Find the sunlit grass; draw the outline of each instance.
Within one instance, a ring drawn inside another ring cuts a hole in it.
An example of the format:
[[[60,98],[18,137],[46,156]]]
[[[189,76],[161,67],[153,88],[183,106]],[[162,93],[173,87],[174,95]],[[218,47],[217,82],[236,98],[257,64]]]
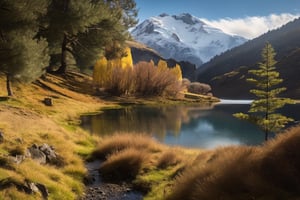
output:
[[[299,198],[300,189],[299,185],[300,177],[300,154],[298,150],[300,143],[300,127],[295,127],[278,136],[261,146],[255,147],[240,146],[234,147],[219,148],[204,154],[200,154],[193,164],[187,167],[180,176],[177,177],[172,192],[167,199],[170,200],[177,200],[184,199],[188,200],[199,199],[295,199]]]
[[[121,134],[116,134],[103,139],[104,140],[100,141],[95,151],[93,152],[92,156],[97,159],[104,159],[111,154],[122,150],[128,148],[132,148],[140,150],[145,150],[153,152],[157,152],[161,151],[162,145],[156,142],[149,136],[145,134],[137,134],[119,133]]]
[[[300,156],[298,149],[300,145],[300,127],[292,129],[261,146],[254,147],[244,146],[237,146],[223,147],[207,151],[191,149],[185,149],[165,146],[161,144],[153,144],[150,138],[139,139],[135,134],[131,135],[126,133],[122,136],[118,135],[109,138],[105,138],[100,142],[97,150],[95,150],[101,158],[107,159],[102,166],[102,172],[104,176],[109,176],[117,171],[122,173],[127,172],[128,175],[133,171],[135,176],[132,176],[134,187],[138,190],[145,192],[144,200],[179,200],[184,199],[188,200],[199,199],[250,199],[253,197],[260,199],[273,199],[277,198],[284,199],[295,199],[300,192],[299,182]],[[128,165],[131,161],[134,165]],[[142,168],[140,163],[144,163]],[[160,148],[152,148],[155,146]],[[144,159],[136,159],[142,157]]]
[[[16,188],[12,187],[5,190],[1,190],[0,193],[0,200],[20,200],[18,199],[35,200],[43,198],[38,193],[31,195],[26,194],[23,192],[18,191]]]
[[[142,191],[146,191],[147,193],[145,196],[144,200],[161,200],[165,199],[167,195],[171,192],[170,190],[172,187],[174,181],[177,174],[177,171],[181,169],[182,168],[184,164],[180,164],[180,165],[173,166],[162,170],[162,169],[153,168],[148,171],[148,172],[140,174],[136,179],[134,182],[137,188],[141,189]]]
[[[2,96],[0,103],[0,129],[4,134],[4,142],[0,144],[0,179],[11,178],[24,185],[25,179],[33,182],[42,184],[46,186],[49,192],[49,199],[76,199],[81,196],[84,190],[83,179],[86,174],[86,170],[84,166],[83,157],[87,157],[91,152],[95,144],[96,138],[91,136],[85,131],[78,127],[80,122],[78,118],[80,114],[98,110],[104,104],[87,94],[71,90],[73,83],[67,81],[63,78],[50,75],[47,75],[47,80],[41,80],[42,88],[40,84],[25,84],[13,83],[14,97],[8,98],[4,98],[6,94],[5,82],[4,77],[0,75],[0,96]],[[41,165],[28,158],[19,165],[7,160],[7,155],[24,155],[26,149],[34,144],[41,145],[47,143],[55,148],[55,152],[63,159],[63,165]],[[0,191],[0,199],[42,199],[39,193],[35,195],[28,195],[22,192],[17,191],[14,186]],[[45,106],[42,101],[46,97],[51,97],[53,101],[53,106]],[[85,80],[83,85],[87,83]]]
[[[165,145],[159,143],[149,136],[141,134],[141,135],[125,133],[121,133],[109,137],[103,138],[99,143],[97,148],[92,155],[95,158],[104,159],[103,163],[99,168],[99,170],[102,175],[116,181],[132,180],[135,188],[146,193],[145,194],[144,199],[149,200],[163,200],[171,191],[171,187],[175,179],[185,167],[191,164],[202,151],[201,150],[185,149],[177,147],[168,147]]]

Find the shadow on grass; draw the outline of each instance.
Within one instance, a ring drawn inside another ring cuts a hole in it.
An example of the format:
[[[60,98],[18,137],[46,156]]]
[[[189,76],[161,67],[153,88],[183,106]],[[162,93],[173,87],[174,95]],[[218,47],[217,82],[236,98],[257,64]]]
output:
[[[5,96],[0,96],[0,102],[2,101],[6,101],[11,97]]]

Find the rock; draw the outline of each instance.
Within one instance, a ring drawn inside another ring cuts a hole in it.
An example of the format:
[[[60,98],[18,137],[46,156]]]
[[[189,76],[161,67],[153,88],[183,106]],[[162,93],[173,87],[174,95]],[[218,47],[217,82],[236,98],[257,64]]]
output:
[[[49,195],[49,193],[45,185],[38,183],[36,185],[37,189],[38,188],[44,199],[47,199]]]
[[[46,155],[46,158],[48,163],[53,163],[51,164],[57,163],[57,156],[56,152],[55,152],[53,147],[52,147],[47,144],[44,144],[38,148]]]
[[[29,148],[28,148],[27,152],[27,156],[31,157],[34,160],[41,164],[46,164],[47,160],[46,159],[46,155],[40,150],[36,144],[34,144]]]
[[[84,184],[86,185],[90,185],[94,183],[96,179],[95,178],[93,175],[88,175],[84,177]]]
[[[43,103],[47,106],[53,106],[53,103],[52,98],[46,97],[48,98],[44,98]]]
[[[40,146],[39,149],[46,155],[46,159],[47,163],[52,164],[58,166],[63,166],[65,164],[62,157],[58,155],[55,151],[54,147],[48,145],[48,144],[44,144]]]
[[[44,144],[40,146],[36,145],[38,144],[34,144],[29,148],[28,148],[25,154],[25,156],[33,159],[37,161],[38,163],[43,164],[50,164],[58,166],[62,166],[65,164],[62,157],[57,154],[52,146],[47,145],[49,144]]]
[[[27,180],[25,180],[25,185],[23,187],[24,191],[29,194],[38,193],[39,191],[42,195],[44,199],[47,199],[49,195],[48,189],[47,189],[45,185],[38,183],[34,183]]]
[[[18,155],[14,156],[9,156],[9,159],[13,162],[17,164],[20,164],[24,161],[25,157],[26,156],[21,155]]]
[[[47,199],[49,195],[49,193],[45,185],[39,183],[35,183],[28,180],[25,180],[25,183],[21,183],[11,178],[8,178],[0,180],[0,190],[12,187],[16,187],[19,191],[24,192],[28,194],[31,194],[40,192],[45,200],[46,199]]]
[[[30,190],[30,194],[39,192],[39,190],[35,183],[31,182],[27,180],[25,180],[25,185],[28,189],[29,192]]]

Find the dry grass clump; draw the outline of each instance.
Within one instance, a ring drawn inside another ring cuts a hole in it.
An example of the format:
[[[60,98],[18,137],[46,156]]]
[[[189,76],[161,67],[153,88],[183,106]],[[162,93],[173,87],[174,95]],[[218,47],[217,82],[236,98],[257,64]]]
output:
[[[179,163],[183,160],[182,155],[184,153],[178,150],[171,149],[162,153],[162,154],[159,158],[157,162],[157,167],[161,169],[165,169],[170,166],[173,166]]]
[[[152,162],[153,154],[160,152],[165,148],[148,135],[144,134],[138,134],[120,133],[109,137],[105,138],[101,141],[96,149],[92,154],[92,159],[99,159],[104,160],[99,170],[103,178],[107,180],[114,181],[120,181],[133,180],[139,173],[144,167],[148,167],[148,164]]]
[[[196,150],[168,147],[153,140],[150,136],[125,133],[121,133],[103,139],[99,144],[93,155],[93,159],[104,159],[104,160],[100,167],[99,171],[104,180],[109,181],[132,181],[132,182],[137,190],[145,192],[144,200],[160,200],[165,199],[166,194],[170,192],[170,188],[176,176],[182,172],[184,168],[192,162],[200,151]]]
[[[296,128],[293,128],[278,136],[277,140],[272,140],[263,147],[265,150],[263,153],[263,157],[260,164],[260,168],[263,178],[274,185],[274,187],[282,189],[288,193],[293,193],[297,192],[299,197],[300,193],[300,153],[299,149],[300,145],[300,127]]]
[[[206,199],[242,199],[295,199],[299,198],[300,190],[300,153],[299,149],[300,143],[300,127],[292,129],[261,147],[230,147],[217,149],[214,153],[211,153],[211,159],[206,159],[206,162],[201,162],[199,158],[191,167],[187,168],[177,180],[172,194],[166,199],[171,200],[187,199],[185,200]]]
[[[174,97],[182,91],[181,79],[181,71],[179,67],[169,68],[166,63],[165,67],[161,67],[157,66],[152,62],[142,62],[137,63],[133,68],[122,68],[116,62],[109,67],[105,64],[100,62],[95,65],[96,73],[94,73],[94,81],[98,87],[104,89],[108,93],[112,95],[121,96],[125,95],[128,96],[163,96]]]
[[[152,151],[154,152],[161,151],[162,147],[161,145],[157,143],[149,136],[145,134],[134,134],[124,133],[120,133],[103,139],[103,141],[99,143],[99,144],[95,151],[91,154],[94,159],[106,159],[110,154],[115,153],[128,148],[135,148],[133,149]]]
[[[145,163],[147,162],[149,155],[150,154],[145,151],[144,151],[132,148],[128,148],[121,151],[111,155],[104,163],[102,163],[99,170],[101,174],[102,174],[104,179],[109,180],[119,181],[128,180],[133,180],[142,168]]]

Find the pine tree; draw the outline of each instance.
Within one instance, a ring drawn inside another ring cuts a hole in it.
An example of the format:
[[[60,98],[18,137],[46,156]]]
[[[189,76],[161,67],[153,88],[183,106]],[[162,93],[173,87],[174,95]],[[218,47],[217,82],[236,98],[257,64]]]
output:
[[[9,0],[0,0],[0,71],[6,75],[7,92],[9,96],[13,95],[11,88],[11,81],[31,81],[36,79],[43,73],[45,68],[49,64],[49,59],[47,46],[47,42],[37,36],[40,18],[46,13],[47,5],[47,0],[26,0],[28,1],[18,0],[11,1]]]
[[[250,90],[257,98],[251,104],[248,114],[240,113],[233,114],[238,118],[247,120],[256,124],[264,131],[265,135],[265,140],[268,140],[268,136],[270,132],[276,133],[286,126],[290,122],[294,120],[276,112],[280,108],[287,104],[292,104],[295,102],[289,98],[282,98],[278,95],[287,89],[284,87],[278,87],[278,85],[284,80],[279,77],[281,75],[276,70],[276,61],[274,58],[276,54],[273,48],[270,43],[267,43],[262,51],[262,61],[259,65],[258,69],[249,70],[249,74],[253,76],[252,78],[248,78],[247,81],[255,86],[255,89]]]
[[[73,0],[48,0],[51,1],[45,21],[45,27],[40,34],[47,38],[50,44],[51,64],[60,63],[57,73],[65,73],[68,65],[73,64],[77,64],[81,68],[93,66],[100,57],[105,54],[105,58],[109,59],[113,58],[117,52],[123,50],[123,45],[128,37],[127,25],[123,21],[125,11],[121,6],[116,6],[118,1],[113,1],[95,0],[91,1]],[[111,52],[107,53],[105,52],[107,47],[110,47]],[[71,63],[67,60],[71,58]],[[111,56],[106,55],[111,53]]]
[[[122,25],[124,25],[126,29],[132,28],[133,27],[138,23],[137,18],[138,11],[136,8],[136,4],[134,0],[107,0],[107,1],[112,9],[121,11],[122,15],[122,20],[121,18]]]
[[[51,57],[51,62],[57,62],[59,58],[60,67],[57,72],[60,73],[65,73],[68,64],[68,58],[74,58],[74,44],[78,42],[79,44],[78,37],[79,33],[85,33],[88,27],[90,27],[98,23],[101,16],[101,10],[100,6],[93,5],[91,1],[69,0],[49,0],[50,3],[47,14],[44,20],[44,29],[41,30],[41,35],[47,38],[49,45]],[[86,49],[88,47],[81,46],[82,49]],[[72,61],[73,63],[76,61]]]

